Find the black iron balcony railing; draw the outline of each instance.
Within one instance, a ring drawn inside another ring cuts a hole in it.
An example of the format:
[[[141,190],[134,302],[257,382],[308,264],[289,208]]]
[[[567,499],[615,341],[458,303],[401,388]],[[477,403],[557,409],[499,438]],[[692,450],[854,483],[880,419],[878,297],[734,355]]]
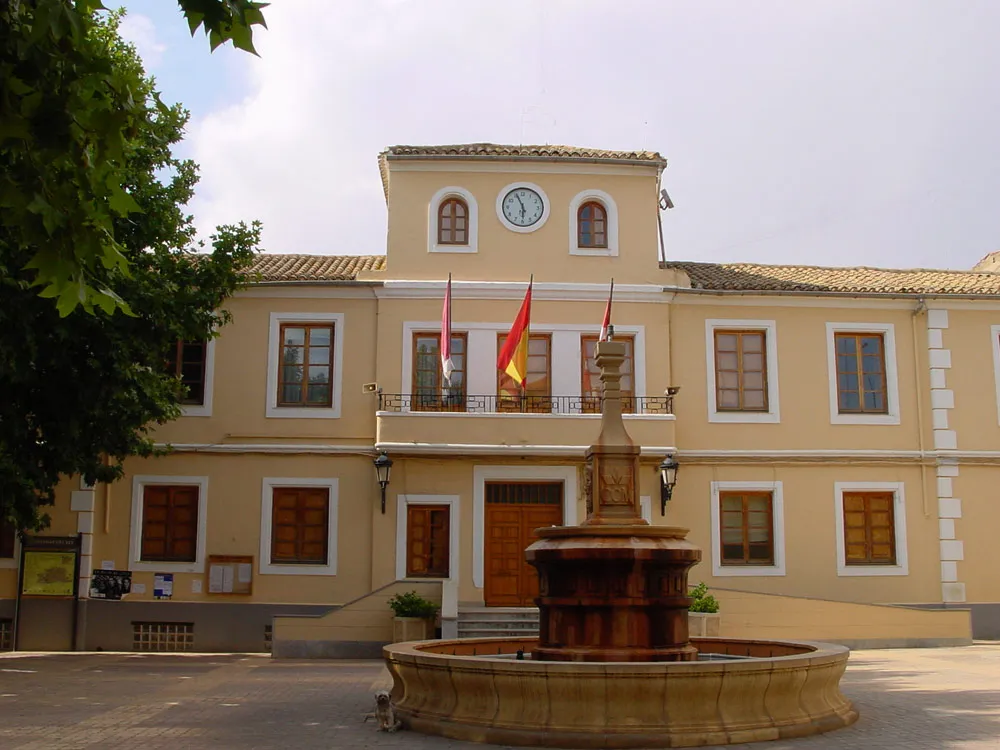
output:
[[[379,393],[379,410],[390,412],[457,412],[479,414],[500,413],[551,414],[559,415],[600,414],[603,396],[489,395],[441,394],[395,394]],[[622,399],[623,413],[630,414],[663,415],[673,414],[673,395],[655,396],[627,396]]]

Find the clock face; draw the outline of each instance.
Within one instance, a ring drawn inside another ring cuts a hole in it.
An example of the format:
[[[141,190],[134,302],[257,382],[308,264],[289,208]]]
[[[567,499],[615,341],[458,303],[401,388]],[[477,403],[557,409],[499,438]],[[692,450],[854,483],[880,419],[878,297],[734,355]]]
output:
[[[516,187],[508,192],[504,197],[502,203],[503,216],[512,224],[518,227],[529,227],[539,222],[544,214],[544,202],[539,193],[529,187]]]

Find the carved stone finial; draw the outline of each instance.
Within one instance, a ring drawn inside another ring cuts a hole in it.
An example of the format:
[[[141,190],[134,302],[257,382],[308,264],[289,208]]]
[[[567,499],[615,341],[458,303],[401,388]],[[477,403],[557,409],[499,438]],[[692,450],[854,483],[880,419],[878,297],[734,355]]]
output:
[[[621,366],[625,359],[626,349],[624,342],[602,341],[596,344],[595,351],[596,362],[601,371],[602,393],[602,411],[601,430],[596,442],[586,451],[587,465],[593,474],[589,483],[588,518],[582,525],[647,525],[641,517],[637,490],[638,462],[639,448],[633,443],[625,427],[622,416],[621,379]]]

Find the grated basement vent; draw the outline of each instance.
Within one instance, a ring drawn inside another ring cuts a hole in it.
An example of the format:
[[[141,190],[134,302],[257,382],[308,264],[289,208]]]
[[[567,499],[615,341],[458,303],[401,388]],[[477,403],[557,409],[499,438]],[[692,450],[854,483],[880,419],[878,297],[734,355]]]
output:
[[[8,651],[13,649],[13,621],[10,619],[0,619],[0,651]]]
[[[268,653],[272,652],[273,632],[273,625],[264,625],[264,650]]]
[[[192,651],[194,644],[194,623],[152,622],[133,622],[133,650],[147,652],[175,652]]]

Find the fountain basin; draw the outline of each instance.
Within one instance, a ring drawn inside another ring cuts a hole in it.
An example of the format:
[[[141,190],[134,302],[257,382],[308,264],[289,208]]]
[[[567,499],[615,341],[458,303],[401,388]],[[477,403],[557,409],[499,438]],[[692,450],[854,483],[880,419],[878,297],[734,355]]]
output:
[[[690,640],[701,653],[752,657],[734,660],[659,662],[581,662],[513,660],[508,656],[522,649],[530,653],[538,644],[538,638],[484,638],[390,644],[383,653],[394,682],[393,695],[398,717],[413,731],[472,741],[506,745],[587,748],[683,747],[740,743],[801,737],[849,726],[858,715],[838,687],[850,653],[846,647],[826,643],[703,638]]]

